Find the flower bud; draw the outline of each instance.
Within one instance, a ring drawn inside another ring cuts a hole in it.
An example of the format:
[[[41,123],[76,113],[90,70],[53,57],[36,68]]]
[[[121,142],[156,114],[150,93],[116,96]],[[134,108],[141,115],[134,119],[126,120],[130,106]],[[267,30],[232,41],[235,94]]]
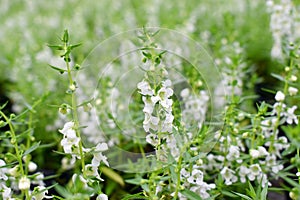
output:
[[[18,186],[20,190],[28,190],[30,188],[30,184],[31,184],[29,179],[25,176],[23,176],[19,181],[19,182]]]

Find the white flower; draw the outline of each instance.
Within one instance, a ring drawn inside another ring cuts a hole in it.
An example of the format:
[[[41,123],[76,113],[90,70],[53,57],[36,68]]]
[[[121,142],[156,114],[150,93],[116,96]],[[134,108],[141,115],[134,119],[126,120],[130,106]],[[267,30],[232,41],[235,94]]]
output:
[[[279,91],[278,91],[275,96],[275,100],[278,101],[283,101],[285,98],[285,96],[283,92]]]
[[[244,183],[246,182],[246,178],[245,178],[248,174],[250,171],[247,167],[242,165],[239,169],[239,174],[241,182]]]
[[[187,180],[189,183],[194,184],[201,185],[203,181],[203,172],[197,169],[193,169],[192,174]]]
[[[297,76],[293,75],[291,75],[290,80],[291,81],[293,82],[297,81]]]
[[[150,133],[146,136],[146,142],[154,146],[157,146],[158,144],[158,136],[156,134]]]
[[[290,87],[289,86],[288,91],[290,95],[290,96],[294,96],[295,95],[298,93],[298,89],[294,87]]]
[[[144,95],[148,95],[152,96],[154,93],[154,92],[151,87],[149,83],[144,80],[140,82],[139,82],[137,86],[137,88],[141,90],[140,93]]]
[[[31,161],[28,163],[28,168],[29,172],[34,172],[37,168],[37,164]]]
[[[85,175],[90,176],[92,176],[96,178],[101,181],[103,181],[105,180],[101,178],[99,173],[98,170],[98,166],[96,166],[92,164],[88,164],[86,165],[85,166]]]
[[[261,146],[258,146],[259,156],[265,156],[269,154],[267,150],[266,151],[265,147]]]
[[[285,112],[285,116],[288,118],[286,118],[286,122],[289,124],[293,124],[291,123],[295,122],[295,124],[298,124],[298,119],[297,117],[294,113],[294,112],[297,108],[297,106],[293,106],[292,108],[288,108],[286,114]]]
[[[32,180],[32,184],[39,185],[39,186],[43,186],[46,184],[43,182],[44,178],[45,178],[43,173],[39,172],[35,173],[33,176],[34,178]]]
[[[233,146],[233,145],[229,147],[229,151],[226,157],[227,159],[227,160],[231,161],[235,160],[240,157],[240,150],[238,146]]]
[[[25,190],[30,189],[31,182],[30,181],[26,176],[22,176],[24,177],[21,177],[18,184],[19,190]]]
[[[224,180],[225,178],[225,183],[226,185],[230,185],[235,182],[237,181],[237,177],[234,175],[235,173],[234,171],[225,166],[221,171],[220,173],[222,176]]]
[[[99,166],[101,161],[104,162],[105,165],[109,166],[109,164],[107,160],[107,157],[102,154],[102,152],[108,150],[108,145],[105,143],[100,143],[102,144],[98,144],[96,147],[93,159],[92,160],[92,166],[97,167]]]
[[[260,167],[259,164],[252,164],[249,168],[249,170],[248,177],[250,181],[251,181],[255,180],[255,176],[256,177],[262,173],[260,172],[262,172]]]
[[[8,171],[9,170],[5,167],[2,167],[6,165],[5,160],[4,162],[1,158],[0,160],[0,181],[1,179],[6,181],[7,179],[8,181],[8,178],[6,174]]]
[[[297,171],[296,176],[300,177],[300,172],[298,172]]]
[[[101,194],[97,196],[96,200],[108,200],[108,196],[105,194]]]
[[[259,145],[258,150],[254,149],[250,149],[250,154],[253,159],[254,159],[264,156],[268,155],[268,153],[264,147],[260,146]]]
[[[33,199],[36,200],[41,200],[45,198],[48,199],[53,198],[52,196],[48,196],[45,194],[48,194],[48,190],[43,186],[38,186],[35,188],[36,192],[37,193],[33,194]]]
[[[74,147],[78,147],[79,146],[80,138],[76,136],[75,130],[74,132],[69,132],[69,134],[64,136],[66,137],[61,140],[61,144],[63,148],[65,153],[72,154],[77,152],[74,152]]]
[[[75,123],[71,121],[72,122],[67,122],[64,126],[62,130],[58,130],[64,135],[64,137],[61,141],[61,144],[63,148],[65,153],[72,154],[79,154],[79,146],[80,138],[76,136],[76,132],[74,129]]]
[[[73,121],[72,121],[65,123],[65,124],[62,130],[59,130],[59,132],[60,132],[65,135],[66,135],[69,130],[73,130],[74,131],[73,129],[74,125],[75,125]]]
[[[6,185],[2,184],[1,183],[1,187],[0,187],[2,191],[1,190],[3,200],[12,200],[11,196],[12,194],[12,189],[7,187]]]
[[[188,171],[184,168],[182,168],[180,172],[180,174],[182,178],[186,178],[190,176],[190,172]]]
[[[180,94],[181,97],[183,98],[187,98],[190,94],[189,95],[190,92],[188,88],[186,88],[182,90]]]
[[[255,159],[259,157],[259,151],[255,149],[250,149],[250,156],[254,159]]]

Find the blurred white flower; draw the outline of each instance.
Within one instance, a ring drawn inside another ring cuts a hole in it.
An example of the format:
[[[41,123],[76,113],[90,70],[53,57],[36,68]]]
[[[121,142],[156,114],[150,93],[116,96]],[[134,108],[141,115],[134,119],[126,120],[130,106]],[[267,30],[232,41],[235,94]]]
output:
[[[224,180],[225,178],[225,183],[226,185],[230,185],[236,182],[237,181],[237,177],[235,175],[235,171],[232,170],[225,166],[221,171],[220,173],[222,176]]]
[[[5,160],[4,162],[1,158],[0,161],[0,179],[4,180],[4,181],[8,180],[8,178],[6,174],[8,171],[9,170],[5,167],[4,166],[6,165]]]
[[[108,196],[105,194],[101,194],[97,196],[96,200],[108,200]]]
[[[240,157],[240,150],[238,146],[233,146],[232,144],[229,148],[229,151],[227,155],[226,156],[227,160],[231,161],[236,160]]]
[[[242,165],[241,167],[240,165],[239,172],[239,176],[242,183],[245,183],[246,181],[246,177],[250,171],[246,166]]]
[[[290,96],[294,96],[295,95],[298,93],[298,89],[294,87],[290,87],[289,86],[288,91],[290,95]]]
[[[47,196],[48,192],[48,190],[43,186],[39,186],[35,187],[36,194],[35,192],[32,197],[34,200],[41,200],[45,198],[48,199],[54,198],[51,196]]]
[[[286,122],[289,124],[293,124],[293,122],[296,124],[298,124],[298,118],[294,113],[294,112],[297,108],[297,106],[293,106],[292,108],[288,108],[286,113],[285,114],[286,118]]]
[[[283,92],[279,91],[278,91],[275,96],[275,100],[278,101],[283,101],[285,98],[285,96]]]
[[[248,177],[250,181],[256,180],[255,179],[256,177],[262,173],[261,169],[259,164],[252,164],[249,168],[249,170]]]
[[[144,80],[140,82],[139,82],[137,86],[138,89],[140,89],[140,93],[143,95],[148,95],[152,96],[154,93],[154,92],[150,86],[149,83]]]
[[[1,184],[0,187],[2,191],[1,190],[3,200],[11,200],[15,198],[11,198],[12,193],[12,189],[7,187],[5,184]]]

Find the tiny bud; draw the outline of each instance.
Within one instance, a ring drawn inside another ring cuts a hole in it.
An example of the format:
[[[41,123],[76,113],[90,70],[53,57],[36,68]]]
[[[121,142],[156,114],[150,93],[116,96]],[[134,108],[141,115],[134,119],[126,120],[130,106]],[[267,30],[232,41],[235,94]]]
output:
[[[31,184],[29,179],[25,176],[21,177],[21,179],[19,180],[19,184],[18,185],[20,190],[28,190],[30,188],[30,184]]]
[[[12,113],[11,115],[10,113],[10,119],[12,119],[16,117],[16,115]]]
[[[35,162],[30,161],[28,164],[28,168],[29,172],[33,172],[36,171],[37,167],[37,164],[33,163]]]
[[[290,81],[295,82],[297,81],[297,76],[293,75],[291,75],[290,80]]]
[[[69,87],[69,88],[71,91],[75,91],[76,90],[76,86],[73,84],[72,83]]]
[[[67,111],[68,105],[64,103],[64,104],[61,105],[59,109],[59,112],[64,115],[67,114],[68,110]]]
[[[15,166],[15,167],[9,169],[8,171],[11,176],[16,177],[18,176],[19,172],[19,166]]]
[[[290,67],[285,67],[285,71],[287,72],[290,71]]]
[[[89,103],[87,104],[86,104],[83,106],[84,112],[88,112],[92,109],[92,105]]]
[[[249,134],[248,132],[244,132],[242,136],[243,138],[247,138]]]
[[[147,58],[145,56],[142,60],[143,63],[146,63],[147,62]]]
[[[0,120],[0,127],[1,127],[5,126],[5,122],[2,120]]]
[[[12,143],[10,144],[15,144],[16,143],[16,139],[14,138],[12,138],[10,142]]]
[[[78,64],[77,63],[74,67],[75,70],[80,70],[81,68],[82,67]]]
[[[200,80],[196,82],[196,86],[200,87],[203,86],[203,82]]]

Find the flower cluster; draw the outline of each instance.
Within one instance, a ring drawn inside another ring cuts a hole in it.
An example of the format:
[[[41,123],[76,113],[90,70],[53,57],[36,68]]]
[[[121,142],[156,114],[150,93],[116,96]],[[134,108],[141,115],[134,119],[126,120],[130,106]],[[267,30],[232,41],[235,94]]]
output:
[[[197,124],[197,128],[201,128],[204,121],[206,117],[206,112],[207,112],[209,96],[205,90],[201,90],[198,94],[190,94],[190,89],[186,88],[181,91],[180,95],[182,98],[182,102],[184,102],[183,108],[182,111],[182,120],[186,128],[191,128]]]
[[[172,124],[174,117],[172,114],[172,107],[173,101],[171,98],[173,94],[172,86],[172,82],[168,79],[163,81],[162,81],[160,89],[156,93],[155,91],[146,80],[139,82],[137,86],[143,96],[142,97],[145,106],[143,110],[145,117],[143,123],[143,127],[146,132],[149,133],[146,138],[147,142],[155,147],[158,143],[158,140],[156,132],[161,133],[166,133],[164,132],[172,133]]]
[[[75,132],[74,127],[75,126],[73,121],[69,121],[71,122],[67,122],[62,129],[58,131],[63,134],[63,139],[61,140],[61,144],[66,154],[70,154],[72,157],[73,163],[75,162],[76,158],[79,159],[80,159],[79,147],[79,143],[80,139],[76,134],[76,130]]]

